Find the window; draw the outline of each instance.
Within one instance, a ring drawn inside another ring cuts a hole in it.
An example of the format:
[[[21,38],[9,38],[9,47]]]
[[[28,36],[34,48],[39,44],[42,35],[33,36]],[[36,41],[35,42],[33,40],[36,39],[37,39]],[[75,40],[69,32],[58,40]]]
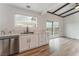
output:
[[[59,35],[59,31],[60,33],[59,29],[60,31],[59,22],[53,22],[53,33],[54,37],[58,37]]]
[[[51,21],[47,21],[46,23],[46,27],[47,31],[50,35],[53,35],[53,22]]]
[[[17,14],[16,16],[15,14],[15,26],[18,27],[37,27],[37,21],[36,17],[26,16]]]
[[[46,26],[48,29],[53,27],[51,26],[53,25],[52,22],[48,21],[46,25]]]
[[[47,30],[46,31],[50,37],[51,36],[53,35],[53,37],[58,37],[59,35],[59,31],[60,27],[59,26],[59,22],[53,21],[47,21],[46,24],[46,28]]]

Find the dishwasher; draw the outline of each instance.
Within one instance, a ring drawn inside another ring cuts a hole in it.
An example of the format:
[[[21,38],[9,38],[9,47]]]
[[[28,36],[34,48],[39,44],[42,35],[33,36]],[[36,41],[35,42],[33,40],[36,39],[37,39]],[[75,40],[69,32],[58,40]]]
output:
[[[17,53],[19,53],[19,36],[15,35],[11,36],[8,36],[0,37],[0,55],[3,56],[13,55]]]

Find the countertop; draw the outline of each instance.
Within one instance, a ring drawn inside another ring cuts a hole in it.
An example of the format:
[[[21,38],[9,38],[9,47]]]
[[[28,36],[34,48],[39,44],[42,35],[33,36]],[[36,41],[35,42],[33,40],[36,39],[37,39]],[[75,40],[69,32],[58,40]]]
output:
[[[0,40],[5,39],[17,37],[21,34],[9,34],[7,35],[0,35]]]

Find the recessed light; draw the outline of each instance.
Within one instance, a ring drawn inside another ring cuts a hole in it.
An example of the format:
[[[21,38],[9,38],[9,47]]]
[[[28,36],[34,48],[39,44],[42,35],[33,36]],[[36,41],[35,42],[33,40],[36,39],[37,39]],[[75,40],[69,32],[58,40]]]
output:
[[[32,7],[28,5],[25,7],[30,8]]]
[[[75,8],[75,9],[79,9],[79,6],[78,6],[76,7]]]
[[[76,5],[75,9],[79,9],[79,4],[77,2]]]

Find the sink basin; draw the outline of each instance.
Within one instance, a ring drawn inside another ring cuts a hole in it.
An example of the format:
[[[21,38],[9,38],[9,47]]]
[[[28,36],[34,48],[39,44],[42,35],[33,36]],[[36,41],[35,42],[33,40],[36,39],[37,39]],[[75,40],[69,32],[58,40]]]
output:
[[[27,32],[25,33],[20,33],[23,34],[34,34],[34,32]]]

